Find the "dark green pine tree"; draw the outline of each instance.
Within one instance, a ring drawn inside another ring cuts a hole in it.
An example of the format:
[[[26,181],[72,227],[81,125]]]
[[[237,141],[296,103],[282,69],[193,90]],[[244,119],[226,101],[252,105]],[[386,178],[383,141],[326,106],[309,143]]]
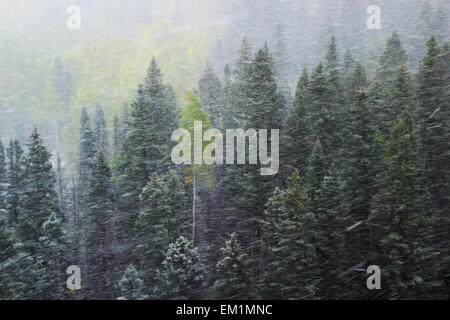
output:
[[[227,64],[224,69],[224,84],[222,90],[223,117],[223,127],[226,129],[236,128],[237,124],[234,118],[235,116],[235,112],[233,108],[234,98],[234,85],[230,68]]]
[[[214,128],[219,128],[223,127],[223,122],[224,114],[222,98],[221,92],[222,92],[221,84],[219,79],[214,72],[211,66],[207,65],[201,76],[199,82],[199,86],[200,100],[212,123]]]
[[[7,192],[7,175],[6,164],[5,149],[0,139],[0,216],[2,215],[6,215],[7,213],[7,204],[6,200]]]
[[[377,75],[377,79],[387,87],[389,87],[397,69],[402,65],[406,64],[408,59],[406,54],[402,46],[399,34],[394,31],[391,36],[386,43],[385,49],[380,57],[378,66]]]
[[[344,129],[347,122],[344,100],[341,70],[339,59],[339,55],[335,36],[332,36],[328,48],[326,56],[325,76],[326,80],[325,110],[322,110],[325,122],[323,125],[327,128],[322,131],[326,136],[320,138],[324,146],[328,158],[333,159],[336,163],[342,159],[345,151],[343,147],[344,143]]]
[[[248,100],[250,69],[253,59],[251,46],[246,36],[242,40],[234,70],[233,72],[234,76],[233,97],[234,95],[233,104],[233,119],[236,124],[231,128],[244,128],[246,121],[246,114],[249,101]]]
[[[78,188],[79,192],[80,209],[84,214],[85,206],[85,194],[89,187],[89,178],[91,169],[92,161],[95,155],[96,151],[96,147],[95,136],[91,128],[89,116],[85,107],[82,108],[80,123],[80,132],[78,152],[78,164],[79,186]]]
[[[316,247],[317,235],[319,231],[316,216],[309,208],[310,198],[297,170],[288,178],[288,187],[284,190],[276,188],[273,195],[268,201],[265,215],[266,221],[264,229],[264,240],[266,248],[265,267],[264,277],[259,288],[260,293],[264,299],[313,299],[316,295],[317,287],[318,269]]]
[[[343,201],[345,184],[343,182],[334,166],[331,166],[328,172],[324,177],[319,192],[319,202],[315,214],[319,229],[315,231],[317,238],[315,244],[320,281],[317,295],[322,299],[339,299],[348,298],[345,285],[347,279],[345,279],[341,276],[349,267],[346,259],[345,236],[345,232],[348,222],[348,207],[347,202]]]
[[[39,240],[39,251],[36,256],[37,264],[40,268],[41,275],[37,281],[37,286],[42,292],[39,299],[49,299],[60,300],[65,298],[65,292],[67,291],[66,282],[66,268],[70,263],[68,253],[69,255],[70,244],[68,236],[61,218],[57,218],[56,214],[53,211],[42,226],[43,231],[43,235]]]
[[[450,177],[448,171],[448,166],[450,162],[449,119],[450,114],[449,112],[448,89],[448,82],[445,76],[445,68],[442,51],[436,41],[435,37],[431,37],[427,43],[428,52],[421,65],[419,76],[419,89],[418,93],[419,107],[419,114],[421,122],[421,133],[427,167],[427,173],[433,207],[437,215],[436,232],[438,239],[446,234],[450,234],[450,218],[449,214],[450,204],[449,198],[450,190]],[[450,276],[450,253],[449,249],[450,245],[450,241],[440,241],[439,247],[444,263],[445,273]]]
[[[204,268],[200,261],[200,257],[192,242],[181,235],[175,242],[170,244],[161,267],[158,271],[158,285],[153,296],[158,299],[181,300],[187,300],[200,299],[204,298]]]
[[[161,178],[154,175],[143,191],[140,197],[141,211],[136,222],[135,230],[136,236],[136,247],[134,251],[134,255],[138,268],[141,272],[145,287],[148,292],[152,292],[156,279],[156,271],[162,262],[169,243],[175,242],[178,237],[185,236],[189,233],[189,222],[188,213],[186,209],[186,199],[183,186],[180,182],[176,170],[171,170]]]
[[[257,52],[251,65],[249,74],[250,78],[248,95],[249,101],[247,116],[247,121],[246,128],[258,128],[277,129],[281,128],[282,112],[278,97],[277,85],[275,79],[275,71],[273,59],[266,44],[265,46]]]
[[[413,111],[406,109],[398,119],[393,128],[387,141],[382,161],[384,170],[377,176],[377,192],[372,200],[371,210],[368,222],[372,247],[369,262],[380,266],[383,274],[384,287],[381,295],[377,293],[378,298],[403,299],[422,299],[434,297],[435,288],[439,285],[437,273],[438,266],[437,255],[432,246],[432,236],[433,218],[429,205],[429,196],[423,159],[421,155],[421,145],[418,124]]]
[[[120,297],[117,298],[117,300],[145,300],[149,298],[149,297],[145,292],[143,288],[143,281],[139,277],[138,273],[135,268],[133,264],[130,264],[127,268],[122,278],[119,282],[118,285],[120,293]]]
[[[412,83],[412,79],[407,67],[405,65],[401,65],[395,72],[394,77],[392,83],[391,81],[392,86],[388,94],[389,96],[388,102],[390,107],[386,110],[385,117],[385,122],[390,129],[395,121],[395,120],[404,110],[408,108],[415,112],[416,107],[416,103],[414,93],[414,88]]]
[[[248,255],[254,272],[251,276],[254,282],[260,277],[262,262],[261,222],[264,217],[264,210],[267,199],[271,196],[277,180],[273,175],[261,175],[261,165],[253,165],[248,164],[230,166],[226,182],[229,186],[226,197],[236,209],[234,213],[235,229],[240,231],[240,237],[244,249]],[[282,111],[278,99],[273,63],[271,56],[266,46],[258,51],[250,67],[250,77],[248,98],[249,102],[246,113],[246,128],[261,128],[272,129],[280,129]]]
[[[119,144],[122,148],[122,145],[126,139],[128,134],[130,130],[130,114],[128,104],[125,104],[123,108],[122,114],[121,117],[121,127],[119,131]]]
[[[370,203],[374,190],[375,164],[375,132],[372,105],[370,104],[366,88],[368,84],[367,77],[364,69],[358,62],[347,83],[347,88],[346,92],[350,124],[346,129],[347,164],[345,168],[346,184],[346,189],[345,202],[348,203],[349,211],[347,220],[349,229],[346,235],[347,248],[346,253],[346,258],[351,267],[359,264],[364,260],[368,250],[368,231],[364,222],[367,218],[369,213]],[[360,289],[364,290],[360,277],[355,277],[351,274],[353,281],[350,282],[350,286],[355,286],[348,290],[353,291],[355,297],[359,295]]]
[[[105,156],[110,155],[109,139],[107,127],[104,112],[102,106],[97,106],[95,111],[94,124],[95,151],[102,151]]]
[[[352,71],[355,65],[355,62],[352,55],[351,51],[348,49],[347,49],[344,56],[342,68],[343,75],[345,76],[349,75]]]
[[[336,123],[333,118],[334,117],[333,110],[329,110],[330,92],[324,67],[321,62],[312,72],[310,82],[310,92],[311,106],[307,118],[309,123],[311,136],[309,140],[312,141],[320,140],[323,146],[325,153],[329,156],[335,148],[333,137],[336,129]]]
[[[7,191],[6,200],[8,216],[8,222],[11,224],[15,224],[18,215],[19,205],[19,200],[21,188],[21,181],[23,166],[23,151],[18,141],[16,140],[11,140],[9,146],[6,150],[8,162],[7,169],[8,167],[7,182]]]
[[[41,250],[39,240],[45,233],[43,227],[49,216],[53,213],[59,218],[63,218],[59,208],[58,198],[55,188],[56,179],[50,162],[51,154],[46,148],[41,137],[35,127],[27,144],[28,151],[24,158],[24,169],[21,175],[21,191],[19,203],[19,212],[16,226],[18,235],[22,241],[26,249],[35,256]]]
[[[304,172],[307,164],[307,155],[310,151],[312,146],[311,142],[309,141],[310,137],[308,118],[308,109],[311,103],[309,89],[309,77],[307,69],[303,69],[302,73],[297,83],[294,103],[288,118],[285,129],[284,128],[281,142],[282,148],[282,169],[283,177],[287,176],[296,169],[300,170],[300,172]]]
[[[87,272],[87,289],[89,298],[94,299],[111,299],[115,297],[114,285],[116,284],[117,279],[115,279],[116,272],[115,257],[115,232],[114,221],[115,223],[111,176],[111,172],[104,154],[100,151],[96,155],[92,163],[92,168],[86,204],[87,209],[85,230],[86,248]]]
[[[162,75],[153,58],[143,84],[139,86],[136,99],[131,105],[131,117],[129,123],[129,131],[123,145],[119,168],[120,175],[118,179],[119,193],[120,224],[126,240],[132,238],[132,233],[136,219],[139,213],[139,195],[154,173],[159,174],[166,172],[173,165],[170,157],[172,144],[171,139],[172,132],[177,128],[178,117],[177,116],[175,95],[171,87],[164,84]]]
[[[181,236],[187,236],[189,234],[191,221],[187,209],[187,201],[183,184],[180,181],[177,171],[172,169],[163,177],[165,194],[164,195],[165,202],[164,205],[166,209],[167,224],[167,228],[170,242],[175,242],[176,239]]]
[[[137,263],[138,270],[140,270],[142,280],[144,281],[144,287],[147,292],[152,293],[156,284],[157,278],[156,272],[164,259],[167,248],[170,242],[167,226],[168,219],[167,212],[166,201],[165,195],[166,189],[162,179],[154,175],[149,182],[144,188],[140,197],[140,204],[141,210],[136,222],[135,230],[136,244],[134,251],[134,259]]]
[[[0,216],[0,250],[1,254],[0,259],[0,300],[27,299],[32,298],[35,293],[34,281],[39,278],[34,271],[32,267],[34,264],[33,258],[24,250],[22,245],[15,235],[12,229],[8,225],[8,221],[4,216]]]
[[[217,276],[214,284],[215,296],[218,299],[226,300],[237,299],[247,299],[252,295],[247,291],[250,287],[248,273],[247,255],[243,251],[239,242],[237,233],[232,233],[230,240],[225,241],[225,247],[220,249],[223,257],[218,262],[216,266]]]

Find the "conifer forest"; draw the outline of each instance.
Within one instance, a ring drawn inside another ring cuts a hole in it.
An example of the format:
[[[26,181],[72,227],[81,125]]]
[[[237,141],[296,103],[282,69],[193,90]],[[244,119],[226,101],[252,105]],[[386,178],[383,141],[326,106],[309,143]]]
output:
[[[450,300],[450,1],[440,0],[81,0],[0,0],[0,269],[0,300],[411,300]]]

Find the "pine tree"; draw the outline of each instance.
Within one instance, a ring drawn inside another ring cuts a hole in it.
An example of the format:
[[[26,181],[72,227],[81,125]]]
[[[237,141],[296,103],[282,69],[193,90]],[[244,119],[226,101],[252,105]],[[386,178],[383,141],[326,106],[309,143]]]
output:
[[[23,166],[23,151],[18,141],[16,140],[11,140],[9,146],[6,150],[8,160],[7,189],[6,201],[8,214],[8,222],[11,224],[15,224],[18,215],[19,205],[19,201],[20,193],[22,189],[21,185],[21,181]]]
[[[325,149],[328,158],[337,163],[343,159],[345,151],[343,147],[344,141],[345,123],[347,123],[344,101],[343,88],[341,78],[342,78],[336,39],[334,35],[331,38],[326,56],[325,76],[326,82],[326,93],[324,97],[325,98],[322,113],[325,127],[323,131],[324,137],[320,137]]]
[[[7,205],[6,201],[7,191],[7,175],[6,164],[5,149],[1,141],[0,142],[0,216],[2,215],[6,215],[7,213],[7,209],[6,211]]]
[[[320,280],[318,287],[318,296],[322,299],[332,299],[345,298],[347,293],[344,285],[345,281],[340,275],[348,268],[345,257],[346,256],[345,241],[345,230],[347,226],[347,216],[348,212],[347,203],[341,200],[344,198],[344,184],[339,176],[335,167],[332,166],[324,177],[319,190],[319,198],[316,215],[318,230],[314,232],[317,234],[316,251]]]
[[[102,151],[105,156],[109,155],[110,151],[108,138],[108,132],[104,112],[102,106],[97,106],[95,111],[94,124],[94,132],[95,146],[96,144],[95,151]]]
[[[310,111],[308,114],[308,120],[310,127],[311,136],[310,141],[320,140],[323,146],[325,153],[329,156],[335,148],[333,137],[336,129],[336,125],[333,113],[334,111],[329,109],[330,94],[325,70],[321,62],[313,71],[311,75],[310,86],[311,104]]]
[[[185,192],[183,184],[180,182],[178,174],[176,170],[171,169],[163,178],[164,179],[165,197],[166,201],[165,205],[167,209],[166,216],[168,220],[167,225],[169,240],[174,243],[178,237],[183,236],[187,237],[189,233],[190,221],[188,213],[186,209],[187,205]]]
[[[204,109],[207,113],[212,122],[213,127],[222,127],[223,125],[224,112],[223,109],[223,103],[221,97],[221,90],[222,92],[221,84],[219,79],[214,72],[211,66],[207,65],[200,78],[199,83],[200,100],[202,103]]]
[[[233,127],[241,128],[245,126],[246,122],[246,112],[248,104],[248,99],[250,71],[250,66],[253,59],[251,46],[246,36],[242,40],[237,59],[234,71],[234,80],[235,78],[234,86],[233,117],[236,123]]]
[[[193,243],[182,236],[177,239],[175,243],[171,243],[167,251],[161,268],[158,272],[158,285],[155,291],[154,297],[160,299],[189,300],[203,298],[204,282],[204,268],[200,261],[200,258],[196,248],[194,248]]]
[[[92,168],[86,204],[87,210],[85,232],[88,281],[88,293],[90,298],[99,299],[111,299],[115,296],[114,292],[115,262],[114,258],[115,250],[114,246],[115,240],[115,220],[113,208],[113,197],[111,181],[111,172],[106,159],[102,151],[99,151],[96,155],[92,163]]]
[[[450,233],[450,220],[448,213],[450,206],[449,198],[450,188],[448,169],[448,164],[450,163],[449,120],[449,113],[448,92],[446,92],[446,86],[448,86],[448,81],[446,81],[445,68],[442,51],[436,41],[435,37],[431,37],[427,43],[428,52],[421,65],[419,76],[419,89],[418,93],[419,107],[419,113],[421,121],[421,133],[425,155],[425,159],[427,166],[427,175],[429,183],[433,208],[436,213],[436,232],[437,238]],[[445,273],[450,275],[450,260],[449,241],[440,241],[439,247],[443,260]]]
[[[370,233],[370,237],[373,247],[371,251],[370,262],[380,266],[384,275],[385,282],[382,298],[420,299],[433,297],[434,289],[438,285],[436,253],[431,245],[433,220],[429,207],[429,196],[421,151],[419,132],[416,117],[412,111],[407,109],[400,116],[392,129],[386,145],[383,157],[383,164],[384,170],[377,176],[377,192],[372,201],[371,210],[368,222]]]
[[[177,121],[176,102],[174,92],[171,87],[164,84],[162,75],[153,58],[143,84],[139,86],[136,99],[131,106],[131,118],[129,122],[129,131],[123,145],[119,167],[120,175],[118,179],[119,191],[119,207],[121,211],[120,222],[123,235],[128,243],[132,237],[135,221],[139,213],[139,194],[154,173],[159,174],[166,172],[173,165],[170,157],[172,144],[171,139],[172,132],[177,128]]]
[[[17,232],[25,247],[28,250],[34,255],[40,251],[39,238],[46,235],[42,227],[52,212],[59,218],[63,218],[59,208],[57,194],[55,188],[56,179],[50,161],[51,155],[47,150],[36,128],[32,132],[27,145],[28,151],[24,159],[24,169],[21,176],[21,191],[19,203],[19,213],[17,219]]]
[[[276,188],[272,196],[268,201],[265,215],[266,221],[264,231],[264,238],[267,249],[265,273],[264,278],[260,286],[260,291],[263,297],[269,299],[311,299],[315,297],[317,282],[317,262],[316,243],[318,228],[316,216],[309,208],[309,197],[297,170],[289,177],[287,190],[283,190]]]
[[[386,113],[386,122],[390,128],[397,117],[399,115],[406,109],[410,109],[415,112],[416,104],[414,93],[414,89],[410,73],[405,65],[401,65],[396,71],[393,80],[391,89],[389,95],[389,108]]]
[[[262,265],[262,250],[261,231],[265,205],[267,200],[271,195],[277,181],[274,177],[261,175],[260,166],[247,164],[230,166],[226,180],[228,186],[226,197],[235,208],[233,220],[235,224],[235,228],[240,231],[240,235],[244,250],[248,253],[254,273],[250,277],[254,282],[260,276]],[[258,128],[277,129],[281,128],[282,112],[277,93],[273,61],[266,45],[257,52],[250,67],[250,76],[248,86],[248,107],[246,113],[246,128]]]
[[[89,116],[85,107],[84,106],[81,113],[80,126],[80,132],[78,152],[78,166],[79,182],[79,186],[78,190],[80,191],[79,195],[80,207],[83,214],[85,210],[85,194],[88,189],[89,185],[89,177],[91,169],[92,161],[95,155],[96,151],[96,146],[95,137],[91,127]]]
[[[155,284],[156,278],[156,271],[164,259],[165,252],[170,242],[174,242],[178,237],[187,235],[189,231],[189,221],[186,209],[186,201],[183,187],[179,181],[178,176],[175,170],[170,170],[166,175],[160,178],[154,175],[143,191],[140,197],[141,205],[141,211],[138,217],[135,228],[136,238],[136,248],[134,252],[135,259],[138,263],[138,267],[141,272],[145,287],[150,292]]]
[[[0,263],[0,300],[26,299],[32,297],[35,292],[33,284],[37,277],[32,268],[34,262],[29,253],[24,250],[22,245],[15,235],[12,229],[8,226],[8,222],[6,218],[0,215],[0,250],[1,254]]]
[[[40,298],[43,299],[54,299],[59,300],[64,299],[66,287],[66,269],[68,265],[68,252],[70,243],[67,233],[63,224],[62,219],[58,218],[53,211],[42,226],[43,231],[43,235],[39,240],[39,252],[35,258],[36,258],[41,269],[41,275],[37,281],[39,289],[42,291]]]
[[[118,283],[119,289],[121,296],[116,299],[121,300],[146,300],[150,297],[143,292],[145,292],[143,288],[143,281],[139,277],[138,273],[135,268],[133,264],[130,264],[127,268],[122,278]]]
[[[147,292],[153,292],[157,278],[156,271],[163,261],[165,253],[170,242],[167,225],[168,219],[167,212],[166,201],[165,195],[166,189],[162,179],[154,175],[143,190],[140,196],[140,204],[141,210],[136,222],[135,230],[136,238],[136,246],[134,250],[134,255],[138,268],[141,272],[141,276],[144,283],[144,287]]]
[[[225,241],[225,247],[220,249],[223,258],[216,264],[217,276],[214,286],[217,299],[223,299],[227,300],[234,299],[248,299],[252,294],[248,292],[249,284],[247,256],[242,249],[238,239],[237,233],[232,233],[230,240]]]
[[[309,77],[307,69],[303,69],[302,73],[297,83],[294,104],[288,118],[282,139],[282,148],[283,170],[283,176],[287,176],[291,172],[296,169],[305,172],[307,161],[306,153],[307,155],[311,149],[309,126],[308,119],[308,109],[311,103],[309,89]]]
[[[227,129],[236,128],[237,124],[235,120],[235,111],[233,107],[234,99],[234,85],[230,68],[227,64],[224,69],[224,84],[222,90],[223,115],[223,127]]]
[[[389,87],[393,76],[395,75],[395,71],[402,65],[406,64],[408,59],[406,54],[403,48],[398,32],[394,31],[391,36],[386,43],[385,49],[380,57],[377,75],[377,78],[388,87]]]
[[[344,56],[342,70],[344,76],[348,75],[353,69],[355,65],[355,62],[352,55],[351,51],[348,49],[347,49]]]
[[[344,198],[349,207],[349,211],[346,228],[349,229],[346,235],[346,258],[351,267],[360,264],[365,258],[368,248],[368,231],[364,222],[369,214],[370,202],[374,192],[375,162],[375,132],[372,105],[370,104],[368,94],[366,90],[367,82],[366,74],[364,69],[358,62],[351,75],[347,84],[347,100],[350,123],[347,129],[346,135],[347,141],[347,164],[345,169],[346,181],[346,195]],[[354,292],[354,297],[358,296],[362,287],[360,277],[355,277],[349,284],[348,290]],[[366,290],[365,286],[362,290]]]

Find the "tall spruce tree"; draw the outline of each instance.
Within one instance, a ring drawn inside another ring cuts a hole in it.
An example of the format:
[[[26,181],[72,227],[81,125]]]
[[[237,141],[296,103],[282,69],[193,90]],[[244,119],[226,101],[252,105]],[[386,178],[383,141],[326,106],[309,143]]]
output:
[[[111,172],[106,159],[102,151],[98,151],[92,163],[92,168],[86,204],[87,210],[85,230],[87,270],[87,283],[88,297],[95,299],[111,299],[115,297],[114,285],[116,284],[115,277],[116,273],[115,256],[115,220],[113,206],[113,197],[111,179]]]
[[[238,54],[238,58],[235,65],[234,74],[234,87],[233,94],[234,92],[233,107],[233,119],[235,122],[235,127],[240,128],[244,127],[246,122],[246,112],[248,103],[248,99],[250,70],[250,66],[253,60],[251,47],[247,37],[244,37],[241,42],[241,45]]]
[[[368,232],[365,222],[369,214],[371,197],[373,196],[374,188],[375,166],[375,133],[372,104],[370,103],[366,87],[368,84],[367,78],[364,68],[358,63],[357,63],[347,83],[346,93],[350,124],[346,129],[347,164],[345,169],[346,181],[346,195],[344,198],[349,208],[348,218],[346,219],[348,231],[346,234],[346,258],[351,267],[359,264],[365,259],[368,249]],[[355,298],[359,293],[361,288],[361,281],[360,277],[355,277],[350,283],[349,287],[354,293]],[[349,276],[353,277],[354,273]]]
[[[83,107],[81,112],[80,125],[78,156],[79,194],[79,206],[83,215],[85,212],[85,198],[86,192],[89,187],[89,179],[91,168],[92,162],[96,152],[96,145],[94,132],[92,131],[89,116],[85,107]]]
[[[50,162],[51,154],[47,150],[39,133],[35,127],[27,143],[28,150],[24,160],[24,169],[21,175],[21,191],[19,203],[19,211],[17,219],[17,232],[25,247],[28,250],[34,255],[41,250],[39,242],[40,237],[45,236],[42,226],[53,212],[59,218],[63,218],[59,208],[58,199],[55,187],[56,179]]]
[[[118,181],[120,195],[119,199],[120,219],[121,228],[126,239],[131,240],[136,219],[139,213],[139,195],[154,173],[159,174],[166,172],[173,165],[170,157],[172,144],[171,139],[172,132],[177,128],[177,116],[175,95],[171,87],[164,84],[162,74],[153,58],[147,71],[147,75],[143,83],[139,86],[135,100],[131,106],[131,117],[129,123],[129,131],[123,145],[119,168],[120,174]]]
[[[345,258],[346,254],[345,241],[345,231],[348,221],[348,208],[347,203],[343,201],[345,185],[339,175],[335,167],[332,165],[324,177],[319,190],[319,200],[317,208],[317,212],[314,213],[317,221],[318,230],[314,231],[317,237],[315,244],[320,281],[318,285],[318,290],[317,295],[322,299],[331,299],[348,298],[345,286],[345,279],[340,275],[348,268],[348,264]]]
[[[439,239],[444,235],[450,234],[450,218],[449,214],[450,204],[449,198],[450,190],[450,176],[448,172],[448,164],[450,163],[449,118],[450,118],[448,96],[448,79],[446,79],[446,70],[443,57],[445,58],[433,35],[428,41],[427,46],[428,51],[420,67],[418,96],[419,104],[419,111],[421,126],[421,133],[424,149],[427,168],[427,173],[433,207],[436,213],[436,238]],[[449,278],[450,272],[450,241],[439,241],[439,248],[441,252],[445,273]]]
[[[223,127],[223,122],[224,114],[222,97],[221,92],[222,91],[221,84],[219,79],[214,72],[211,66],[207,64],[207,66],[203,72],[199,81],[199,86],[200,100],[212,123],[214,127]]]
[[[267,249],[264,278],[260,285],[260,292],[263,298],[272,299],[310,299],[315,298],[317,287],[318,268],[316,246],[318,227],[316,216],[309,208],[309,196],[297,170],[288,179],[288,187],[284,190],[276,188],[273,195],[268,201],[265,215],[266,221],[264,229],[264,241]]]
[[[38,277],[32,267],[34,263],[33,259],[28,252],[26,252],[13,230],[8,224],[7,218],[3,216],[0,216],[0,252],[2,253],[0,259],[0,300],[27,299],[32,298],[35,292],[35,288],[34,283]]]
[[[70,243],[68,235],[64,225],[62,219],[57,217],[53,211],[42,225],[43,235],[39,240],[39,251],[36,258],[41,269],[41,275],[37,281],[39,289],[42,293],[39,299],[49,299],[60,300],[65,298],[66,284],[66,269],[69,264],[69,255]]]
[[[95,150],[98,151],[102,151],[104,155],[110,155],[109,139],[107,127],[104,112],[102,106],[97,106],[95,111],[94,124],[94,128]]]
[[[386,298],[417,299],[434,297],[435,288],[438,284],[436,253],[431,245],[432,235],[433,218],[429,206],[429,197],[423,159],[421,153],[421,146],[417,118],[412,110],[406,109],[398,119],[391,131],[382,160],[384,170],[377,176],[377,192],[372,201],[371,210],[368,222],[372,248],[369,262],[380,266],[384,275],[385,283],[381,297]]]
[[[227,182],[229,186],[227,193],[227,198],[236,209],[234,213],[235,229],[241,231],[240,235],[243,246],[249,257],[254,271],[251,277],[254,282],[261,276],[262,268],[262,250],[261,231],[264,214],[265,203],[270,196],[278,180],[272,176],[261,175],[260,165],[232,165],[228,171]],[[281,128],[282,112],[278,98],[272,57],[266,45],[257,52],[250,67],[250,76],[248,86],[248,107],[246,113],[246,128],[258,128],[277,129]]]
[[[144,289],[148,292],[152,293],[155,289],[157,278],[156,271],[164,260],[166,250],[170,242],[168,231],[168,221],[167,210],[171,210],[167,206],[167,199],[165,196],[166,190],[163,179],[155,175],[153,176],[143,190],[140,196],[140,204],[141,210],[136,222],[135,228],[136,240],[136,246],[134,250],[134,260],[136,260],[138,269],[141,274],[140,276],[144,282]]]
[[[282,137],[281,143],[282,147],[281,151],[282,153],[283,177],[287,176],[296,169],[297,169],[304,173],[307,163],[307,157],[312,147],[310,139],[310,135],[308,119],[308,109],[311,103],[309,89],[309,77],[307,69],[303,69],[302,73],[297,83],[293,107],[289,115]]]
[[[383,83],[387,86],[389,86],[393,76],[395,75],[395,71],[402,65],[407,63],[408,58],[402,45],[398,32],[394,31],[391,36],[386,42],[385,49],[380,57],[379,62],[377,73],[377,78]]]

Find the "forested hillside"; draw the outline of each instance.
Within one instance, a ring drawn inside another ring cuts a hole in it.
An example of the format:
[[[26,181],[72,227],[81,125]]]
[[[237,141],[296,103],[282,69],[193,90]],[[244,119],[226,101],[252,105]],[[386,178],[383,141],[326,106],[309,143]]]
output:
[[[106,9],[107,15],[95,17],[105,25],[89,24],[69,41],[63,30],[56,32],[60,7],[63,13],[66,5],[47,0],[45,9],[31,6],[53,22],[38,33],[42,38],[55,32],[47,47],[21,35],[38,22],[22,20],[23,30],[11,27],[0,47],[0,189],[0,299],[109,299],[132,300],[159,299],[450,299],[450,116],[449,112],[450,48],[448,25],[449,5],[444,1],[380,1],[382,29],[367,29],[366,1],[306,1],[194,1],[191,8],[179,1],[131,2],[121,16],[118,4],[104,7],[85,3],[86,17]],[[174,164],[170,155],[176,143],[170,138],[177,127],[194,134],[194,121],[201,121],[205,129],[280,129],[279,171],[274,175],[260,175],[261,164]],[[368,290],[366,267],[381,267],[381,290]],[[68,289],[66,269],[73,264],[81,269],[81,289]],[[120,27],[109,21],[129,16]]]

